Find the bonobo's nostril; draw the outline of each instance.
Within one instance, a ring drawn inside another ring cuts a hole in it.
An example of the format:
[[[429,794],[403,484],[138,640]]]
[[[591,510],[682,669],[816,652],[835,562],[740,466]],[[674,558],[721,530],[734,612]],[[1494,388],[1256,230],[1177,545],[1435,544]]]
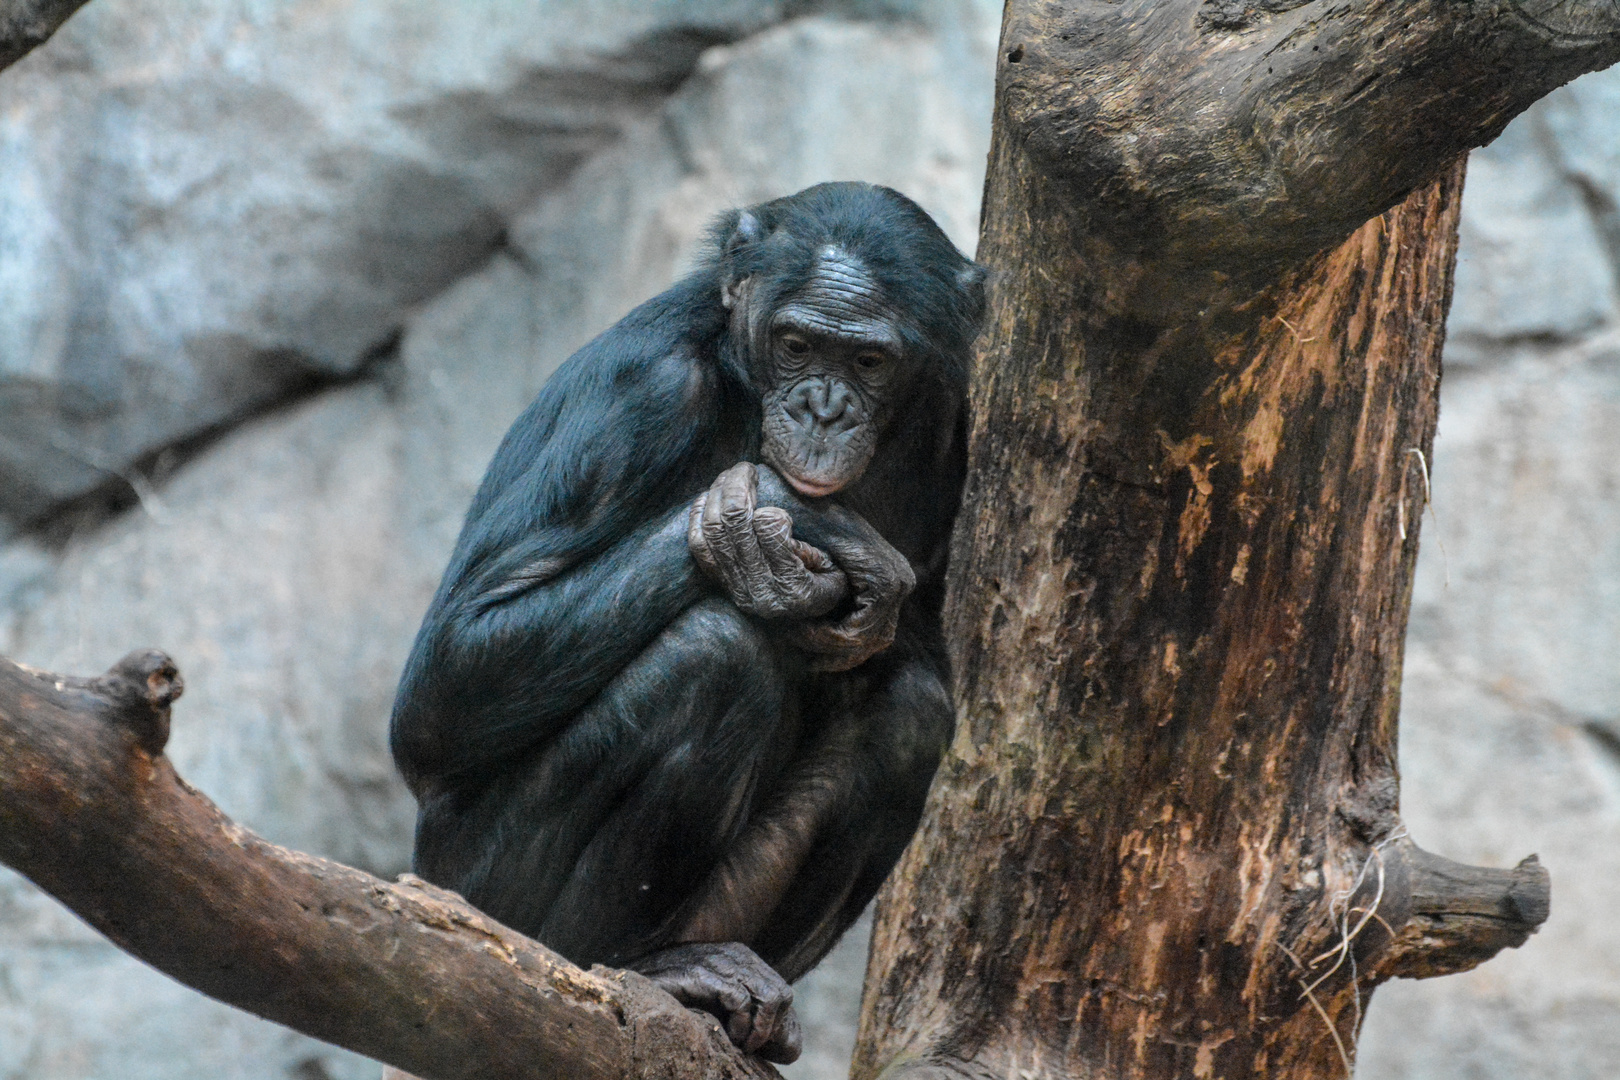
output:
[[[848,388],[839,381],[818,377],[811,377],[799,383],[788,395],[784,405],[788,413],[801,423],[811,423],[825,427],[836,423],[848,413],[852,404],[852,396]]]
[[[849,395],[847,390],[841,383],[822,381],[818,380],[819,385],[811,392],[811,405],[814,415],[823,424],[829,424],[840,418],[849,406]]]

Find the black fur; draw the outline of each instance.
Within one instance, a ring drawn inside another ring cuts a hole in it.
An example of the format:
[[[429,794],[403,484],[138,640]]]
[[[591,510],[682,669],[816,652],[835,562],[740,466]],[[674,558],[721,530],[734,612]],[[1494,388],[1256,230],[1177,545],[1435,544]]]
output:
[[[724,217],[716,227],[709,257],[694,274],[638,308],[567,361],[508,432],[481,485],[404,672],[391,726],[393,754],[420,803],[416,871],[578,962],[621,965],[675,943],[676,926],[752,820],[779,808],[815,753],[815,777],[836,792],[789,887],[746,943],[790,980],[814,965],[868,902],[911,834],[952,721],[940,624],[943,566],[964,469],[964,392],[971,342],[984,313],[983,276],[913,202],[884,187],[833,183]],[[817,253],[832,244],[856,255],[872,272],[908,354],[920,360],[863,476],[827,499],[770,496],[793,515],[795,536],[813,544],[836,524],[821,504],[834,503],[861,516],[910,561],[918,576],[893,646],[850,672],[818,673],[769,625],[742,614],[696,566],[686,544],[686,508],[729,466],[760,459],[761,401],[773,375],[735,334],[721,294],[728,281],[751,280],[751,303],[768,309],[807,285]]]

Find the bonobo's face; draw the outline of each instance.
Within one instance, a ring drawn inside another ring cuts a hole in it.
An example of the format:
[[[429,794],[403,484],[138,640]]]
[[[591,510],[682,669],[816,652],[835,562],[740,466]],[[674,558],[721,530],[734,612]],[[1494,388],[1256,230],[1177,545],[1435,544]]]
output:
[[[769,312],[761,312],[749,335],[773,378],[763,395],[762,457],[802,494],[812,497],[830,495],[858,479],[869,464],[908,367],[894,316],[872,276],[859,260],[833,245],[820,250],[811,280]]]

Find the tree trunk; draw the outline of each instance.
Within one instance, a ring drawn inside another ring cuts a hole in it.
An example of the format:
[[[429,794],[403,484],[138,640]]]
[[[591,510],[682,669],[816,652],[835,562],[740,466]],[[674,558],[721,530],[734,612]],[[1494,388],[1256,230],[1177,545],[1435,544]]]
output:
[[[1432,441],[1463,170],[1460,156],[1557,83],[1620,57],[1620,7],[1545,4],[1563,23],[1509,4],[1236,2],[1010,3],[1007,7],[979,256],[998,281],[972,390],[971,474],[954,547],[947,617],[960,721],[919,833],[880,902],[854,1077],[1317,1078],[1348,1075],[1367,998],[1382,979],[1458,972],[1526,939],[1548,913],[1548,876],[1532,857],[1511,870],[1464,868],[1418,849],[1397,816],[1396,724],[1404,634]]]

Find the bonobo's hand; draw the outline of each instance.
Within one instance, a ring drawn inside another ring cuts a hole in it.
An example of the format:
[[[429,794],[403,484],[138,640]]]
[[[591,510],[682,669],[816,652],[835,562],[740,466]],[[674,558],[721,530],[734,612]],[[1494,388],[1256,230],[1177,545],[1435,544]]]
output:
[[[795,1061],[801,1053],[801,1030],[793,1005],[793,991],[786,981],[744,944],[726,943],[681,945],[650,954],[625,966],[648,977],[684,1005],[708,1011],[720,1020],[732,1042],[747,1053],[756,1053],[770,1062],[785,1064]]]
[[[757,469],[757,502],[794,508],[797,534],[827,552],[847,580],[854,597],[854,611],[836,622],[812,621],[793,626],[789,632],[795,643],[812,655],[812,668],[828,672],[852,669],[892,645],[904,601],[917,584],[911,563],[862,517],[840,505],[823,500],[807,504],[767,465]]]
[[[757,507],[757,467],[745,461],[724,471],[690,508],[688,522],[688,546],[697,564],[719,583],[741,612],[765,619],[810,619],[827,613],[845,596],[848,587],[844,576],[823,551],[793,538],[793,520],[780,506]]]

